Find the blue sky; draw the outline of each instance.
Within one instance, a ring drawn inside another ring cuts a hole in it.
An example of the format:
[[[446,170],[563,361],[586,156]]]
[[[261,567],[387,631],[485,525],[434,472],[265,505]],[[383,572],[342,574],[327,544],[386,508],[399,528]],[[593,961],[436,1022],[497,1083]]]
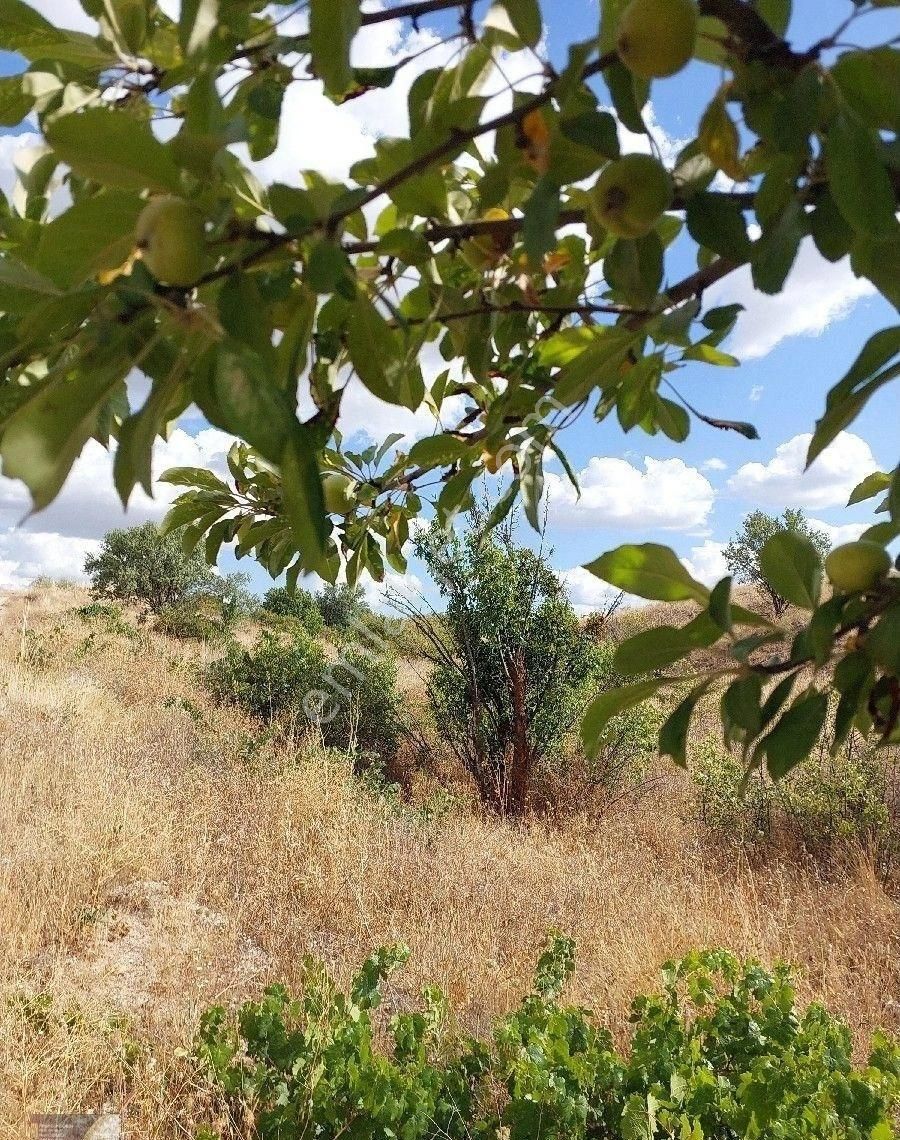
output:
[[[749,510],[802,506],[813,519],[832,526],[867,522],[867,509],[839,510],[853,484],[873,467],[896,464],[900,395],[897,384],[885,389],[805,477],[800,475],[803,438],[822,408],[827,389],[845,371],[868,336],[896,319],[891,306],[854,277],[846,265],[830,266],[804,246],[784,294],[776,300],[755,293],[744,270],[719,285],[706,298],[708,304],[738,301],[747,306],[729,345],[744,362],[737,370],[690,365],[676,379],[686,398],[707,414],[753,421],[761,435],[757,442],[696,423],[686,444],[620,431],[614,419],[599,426],[586,416],[562,440],[575,468],[583,473],[584,497],[576,504],[557,468],[549,467],[550,539],[557,567],[566,574],[575,602],[585,607],[602,602],[602,587],[576,567],[619,541],[661,540],[673,546],[702,577],[713,578],[721,569],[721,547]],[[0,477],[0,584],[18,585],[39,572],[71,577],[105,530],[124,521],[113,495],[102,488],[109,461],[96,446],[79,462],[60,503],[16,530],[26,500],[20,487]],[[265,178],[295,179],[300,166],[321,166],[339,178],[379,132],[401,133],[405,118],[403,93],[379,92],[338,111],[307,85],[285,104],[284,144],[260,172]],[[722,78],[716,68],[695,63],[674,79],[655,83],[652,97],[653,129],[664,154],[675,152]],[[568,42],[596,32],[599,10],[592,0],[558,0],[544,5],[548,51],[561,64]],[[193,416],[160,451],[156,469],[184,461],[220,465],[225,441]],[[830,32],[851,9],[849,2],[797,0],[789,37],[801,47]],[[403,416],[360,393],[350,402],[349,429],[379,434],[395,427],[421,435],[429,430],[427,420]],[[0,188],[9,193],[15,180],[14,161],[27,162],[27,148],[39,143],[31,123],[0,135]],[[895,28],[896,9],[860,19],[851,30],[854,44],[885,40]],[[410,48],[409,30],[386,23],[368,62],[387,62]],[[62,26],[90,27],[75,0],[34,0],[34,6]],[[160,516],[165,504],[139,496],[125,522]],[[673,275],[692,269],[688,244],[672,263]],[[21,69],[21,59],[0,54],[0,74]],[[266,588],[267,577],[245,561],[257,587]],[[833,532],[838,541],[853,535],[847,529]],[[423,27],[415,44],[425,43],[430,32]]]

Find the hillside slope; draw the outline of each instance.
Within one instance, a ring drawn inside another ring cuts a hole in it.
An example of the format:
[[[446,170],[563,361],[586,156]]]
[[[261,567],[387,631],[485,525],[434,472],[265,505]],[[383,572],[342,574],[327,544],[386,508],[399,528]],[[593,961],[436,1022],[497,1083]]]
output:
[[[723,945],[743,954],[792,960],[803,969],[802,996],[824,999],[864,1040],[876,1025],[900,1030],[900,908],[875,879],[864,856],[829,877],[811,864],[770,859],[756,866],[736,850],[711,849],[686,815],[683,783],[666,769],[648,795],[601,819],[587,811],[566,821],[506,826],[422,783],[412,804],[377,794],[353,778],[345,761],[290,739],[272,743],[248,720],[209,705],[193,666],[217,651],[160,637],[130,620],[85,619],[76,612],[88,599],[76,590],[46,587],[7,597],[0,613],[0,1138],[21,1138],[31,1112],[115,1105],[125,1111],[132,1136],[188,1136],[206,1111],[206,1089],[188,1054],[200,1011],[213,1001],[235,1002],[276,978],[296,984],[307,952],[322,957],[343,982],[374,946],[399,939],[412,947],[412,960],[388,992],[389,1009],[406,1008],[425,982],[442,985],[467,1028],[484,1031],[490,1018],[519,1000],[548,928],[573,934],[580,952],[571,997],[594,1008],[621,1038],[632,994],[654,984],[659,964],[693,946]]]

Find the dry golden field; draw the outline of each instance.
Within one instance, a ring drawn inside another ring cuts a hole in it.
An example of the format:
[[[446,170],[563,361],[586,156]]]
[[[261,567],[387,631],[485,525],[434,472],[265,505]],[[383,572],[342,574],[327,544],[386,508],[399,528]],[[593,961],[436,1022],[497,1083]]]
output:
[[[192,665],[205,651],[143,632],[131,637],[90,627],[73,612],[87,598],[76,590],[40,586],[27,595],[6,595],[0,610],[0,1138],[21,1138],[31,1112],[115,1106],[124,1111],[131,1136],[188,1137],[206,1109],[203,1079],[193,1068],[189,1051],[199,1012],[211,1002],[236,1002],[275,978],[296,982],[304,953],[316,953],[343,979],[376,945],[397,940],[410,944],[413,958],[389,992],[389,1007],[408,1005],[426,981],[446,989],[464,1028],[484,1031],[493,1016],[517,1003],[548,928],[558,928],[576,937],[580,960],[570,994],[622,1033],[631,996],[652,985],[661,962],[691,947],[719,945],[769,961],[784,957],[801,967],[803,998],[819,998],[851,1024],[861,1048],[874,1026],[900,1029],[900,906],[874,876],[865,852],[829,875],[795,859],[757,863],[704,842],[685,812],[686,790],[668,771],[647,798],[601,818],[590,803],[567,819],[505,826],[461,802],[437,817],[414,808],[431,794],[426,781],[413,789],[414,806],[400,807],[361,788],[342,763],[296,742],[260,744],[251,724],[208,705]]]

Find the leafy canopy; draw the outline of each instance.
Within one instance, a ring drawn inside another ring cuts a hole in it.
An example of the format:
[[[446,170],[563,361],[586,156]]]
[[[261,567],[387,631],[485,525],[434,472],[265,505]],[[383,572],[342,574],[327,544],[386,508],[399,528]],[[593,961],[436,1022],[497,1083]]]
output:
[[[212,594],[220,584],[198,550],[186,555],[176,534],[163,535],[155,524],[149,522],[138,527],[112,530],[105,536],[97,553],[86,557],[85,566],[93,594],[99,597],[111,597],[144,605],[155,613],[204,594]]]
[[[386,562],[402,572],[411,523],[430,499],[442,524],[471,504],[471,486],[485,469],[508,476],[498,517],[518,499],[537,528],[546,454],[561,453],[558,432],[581,414],[682,442],[696,421],[753,438],[753,427],[681,397],[676,373],[684,364],[735,365],[720,346],[738,317],[739,305],[704,306],[705,289],[747,265],[758,290],[779,294],[804,239],[833,261],[844,257],[890,301],[899,301],[898,53],[892,43],[857,48],[857,23],[885,0],[855,2],[817,44],[789,40],[790,0],[657,0],[658,22],[678,21],[678,46],[713,68],[723,81],[670,167],[637,185],[621,166],[617,121],[644,134],[647,98],[666,99],[666,85],[640,76],[671,71],[636,49],[632,16],[628,44],[617,50],[623,0],[603,0],[597,35],[571,44],[561,71],[542,56],[539,0],[423,0],[364,11],[358,0],[309,0],[307,25],[286,22],[290,5],[253,0],[183,3],[176,21],[149,0],[82,0],[99,25],[96,36],[55,27],[23,0],[0,0],[0,46],[23,56],[26,69],[0,80],[0,119],[11,125],[34,115],[46,145],[0,213],[0,462],[4,476],[24,479],[38,509],[52,500],[87,440],[116,441],[114,483],[125,502],[137,484],[150,491],[152,443],[193,402],[214,425],[238,436],[227,482],[202,469],[169,472],[169,481],[186,488],[169,519],[213,560],[225,542],[294,583],[302,572],[382,578]],[[825,681],[806,682],[806,666],[838,658],[839,738],[854,724],[887,743],[900,737],[898,580],[830,598],[822,594],[819,557],[795,535],[767,547],[765,576],[779,594],[810,612],[808,627],[797,638],[730,604],[728,581],[708,592],[661,546],[627,546],[590,564],[595,574],[647,598],[693,598],[705,611],[684,630],[667,629],[625,653],[668,665],[720,639],[731,648],[725,731],[745,744],[749,761],[784,771],[807,753],[824,725]],[[385,68],[356,68],[350,55],[381,22],[439,12],[454,50],[443,67],[427,62],[408,90],[409,131],[379,140],[343,183],[306,170],[295,184],[262,182],[245,159],[266,159],[279,142],[285,93],[313,76],[336,104],[397,82],[407,59]],[[830,392],[811,437],[810,462],[900,370],[900,326],[875,334]],[[356,383],[392,406],[440,413],[442,428],[407,449],[394,434],[361,454],[345,451],[339,429],[346,392]],[[599,697],[584,727],[588,745],[598,746],[610,717],[670,682],[664,674]],[[900,474],[874,473],[857,496],[884,494],[883,518],[866,537],[885,546],[900,531]],[[515,87],[502,111],[489,97],[502,53],[517,55],[539,82]],[[692,704],[712,679],[703,675],[664,731],[663,748],[682,760]],[[425,377],[420,360],[427,344],[447,363],[438,377]],[[142,403],[125,386],[134,369],[148,379]],[[697,267],[679,278],[672,252]]]
[[[811,542],[820,558],[825,558],[831,545],[828,536],[811,525],[806,519],[802,510],[788,508],[779,519],[759,510],[751,512],[744,520],[741,527],[724,549],[724,558],[730,572],[739,581],[750,583],[762,591],[769,598],[775,618],[781,616],[787,608],[788,601],[772,587],[766,578],[761,563],[761,552],[767,541],[781,531],[787,531],[805,538]]]

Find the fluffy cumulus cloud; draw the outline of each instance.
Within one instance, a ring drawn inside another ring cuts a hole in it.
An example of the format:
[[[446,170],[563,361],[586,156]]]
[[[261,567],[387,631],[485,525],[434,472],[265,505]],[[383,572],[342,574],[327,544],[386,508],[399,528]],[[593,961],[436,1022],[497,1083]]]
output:
[[[552,520],[556,525],[568,527],[609,527],[648,530],[654,529],[692,531],[705,527],[714,503],[715,491],[703,473],[678,458],[659,460],[645,457],[642,469],[623,459],[608,457],[593,457],[578,475],[582,493],[580,499],[567,479],[554,473],[547,474],[546,485]]]
[[[857,540],[869,526],[869,522],[857,523],[848,523],[836,525],[813,518],[809,518],[809,524],[813,529],[823,532],[827,537],[832,547]]]
[[[583,615],[598,611],[604,611],[619,594],[619,590],[598,578],[582,566],[560,571],[558,575],[576,612]]]
[[[0,586],[20,586],[41,575],[63,578],[81,578],[85,556],[96,549],[103,535],[113,527],[138,525],[147,521],[160,521],[180,489],[158,483],[153,499],[140,490],[134,492],[128,510],[124,511],[112,484],[112,455],[92,440],[76,462],[61,493],[53,504],[36,516],[26,517],[31,505],[26,487],[18,481],[0,477]],[[154,453],[154,477],[173,466],[201,466],[225,474],[225,456],[233,438],[222,432],[207,428],[194,437],[177,428],[167,440],[158,441]]]
[[[713,540],[706,540],[703,544],[692,548],[689,555],[685,557],[683,561],[693,577],[709,586],[713,585],[729,573],[724,556],[724,544]]]
[[[842,432],[818,458],[808,470],[804,470],[807,449],[811,438],[810,434],[800,434],[778,446],[772,459],[766,464],[755,462],[741,466],[727,484],[731,492],[755,504],[772,506],[782,509],[786,507],[802,507],[815,510],[844,505],[854,487],[867,475],[879,467],[867,441],[850,432]]]
[[[740,303],[745,306],[728,347],[739,359],[748,360],[765,356],[787,337],[820,335],[831,323],[847,315],[860,299],[876,293],[872,283],[853,274],[847,259],[832,264],[820,256],[810,239],[803,243],[783,291],[776,296],[763,294],[754,288],[749,268],[742,268],[711,288],[706,295],[708,305]]]

